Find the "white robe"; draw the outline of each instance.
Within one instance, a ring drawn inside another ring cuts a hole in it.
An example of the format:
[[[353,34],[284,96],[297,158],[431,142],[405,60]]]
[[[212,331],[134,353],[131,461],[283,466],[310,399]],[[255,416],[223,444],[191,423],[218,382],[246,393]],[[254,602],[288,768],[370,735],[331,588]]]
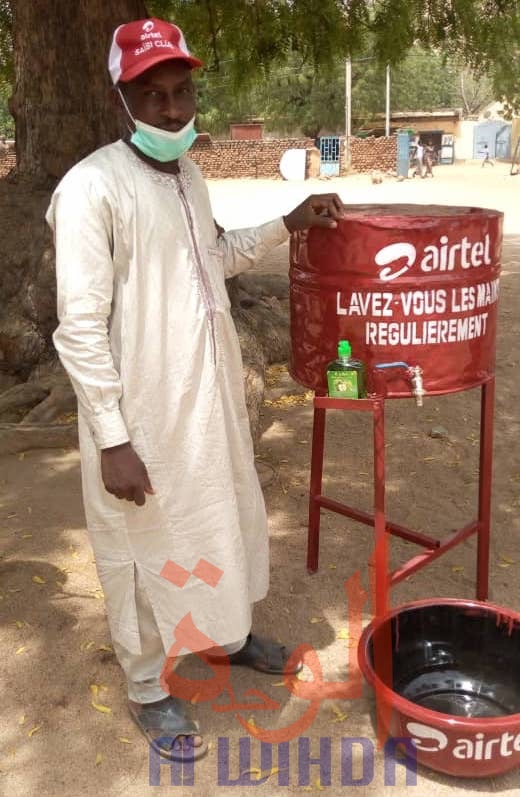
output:
[[[134,593],[134,568],[138,568],[167,651],[173,643],[176,624],[190,612],[195,626],[218,645],[236,641],[248,633],[251,621],[250,605],[266,596],[269,577],[267,525],[262,493],[256,474],[244,394],[241,356],[224,280],[255,264],[268,250],[289,237],[282,218],[258,227],[230,232],[217,239],[207,188],[198,167],[186,157],[180,160],[180,177],[165,174],[146,164],[121,140],[91,154],[67,173],[53,195],[47,218],[55,233],[59,321],[53,341],[77,393],[84,506],[113,639],[132,652],[141,653]],[[156,495],[147,497],[144,508],[112,496],[105,489],[101,478],[99,449],[129,441],[145,463]],[[159,575],[169,559],[191,573],[201,558],[224,571],[216,588],[191,574],[182,588]]]

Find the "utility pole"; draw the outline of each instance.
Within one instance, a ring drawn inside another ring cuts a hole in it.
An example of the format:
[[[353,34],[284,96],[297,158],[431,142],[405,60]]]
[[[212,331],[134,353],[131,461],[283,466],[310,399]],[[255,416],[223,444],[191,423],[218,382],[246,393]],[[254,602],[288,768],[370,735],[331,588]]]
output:
[[[390,136],[390,66],[391,65],[387,64],[386,71],[386,119],[385,134],[387,137]]]
[[[351,154],[350,150],[351,138],[351,127],[352,89],[351,57],[347,57],[345,64],[345,143],[345,153],[347,164],[350,164]]]

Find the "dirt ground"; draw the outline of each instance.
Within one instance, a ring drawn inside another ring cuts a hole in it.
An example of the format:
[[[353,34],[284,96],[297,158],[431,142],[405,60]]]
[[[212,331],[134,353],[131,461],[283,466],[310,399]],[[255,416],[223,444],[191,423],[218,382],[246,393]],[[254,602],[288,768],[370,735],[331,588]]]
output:
[[[367,688],[362,697],[349,702],[324,701],[314,721],[290,745],[288,762],[261,760],[259,743],[253,741],[248,761],[244,731],[233,712],[217,712],[208,703],[197,706],[197,717],[212,746],[207,757],[196,764],[194,783],[174,784],[177,771],[151,766],[147,747],[126,712],[124,679],[111,650],[102,595],[86,533],[81,501],[79,458],[76,450],[44,450],[0,458],[0,595],[2,706],[0,725],[0,791],[10,797],[93,797],[97,795],[139,797],[148,793],[227,797],[231,795],[341,794],[341,739],[366,737],[365,762],[370,772],[370,745],[376,746],[373,697]],[[509,177],[506,165],[487,170],[471,165],[438,168],[434,180],[372,183],[368,176],[293,184],[267,181],[222,181],[209,183],[217,220],[228,227],[259,223],[287,211],[311,191],[337,191],[346,202],[400,202],[468,204],[499,208],[506,213],[498,345],[490,589],[491,601],[520,610],[520,465],[519,428],[520,177]],[[317,651],[326,680],[345,680],[350,645],[344,581],[359,569],[366,588],[368,584],[367,561],[372,549],[370,529],[330,513],[323,513],[320,570],[311,577],[305,567],[308,488],[312,403],[276,402],[264,406],[258,462],[274,478],[264,491],[270,519],[272,574],[270,596],[255,609],[255,629],[294,643],[307,642]],[[411,402],[387,402],[387,512],[391,520],[441,536],[473,519],[476,514],[478,453],[479,390],[427,400],[421,410]],[[371,433],[368,419],[349,413],[332,413],[328,429],[324,492],[364,509],[371,510]],[[375,751],[372,782],[351,788],[353,794],[389,797],[406,789],[413,795],[520,793],[520,770],[496,778],[459,780],[420,767],[415,784],[406,781],[403,767],[397,767],[396,786],[386,782],[383,753]],[[433,596],[475,597],[475,539],[469,540],[392,590],[392,604]],[[289,694],[278,679],[239,669],[232,672],[232,685],[237,700],[252,686],[282,704],[278,712],[241,712],[241,716],[267,728],[286,727],[303,715],[308,703]],[[331,745],[331,786],[316,764],[311,765],[308,786],[304,768],[306,738],[314,760]],[[259,268],[265,273],[287,272],[287,247],[279,247]],[[259,768],[265,773],[278,767],[264,783],[233,784],[244,770]],[[394,565],[412,556],[413,546],[393,539],[390,553]],[[288,383],[283,366],[270,370],[271,400]],[[95,710],[91,685],[99,686],[98,698],[111,712]],[[354,756],[354,777],[362,778],[360,745]],[[429,433],[438,424],[448,430],[446,439],[433,439]],[[186,659],[178,672],[197,677]]]

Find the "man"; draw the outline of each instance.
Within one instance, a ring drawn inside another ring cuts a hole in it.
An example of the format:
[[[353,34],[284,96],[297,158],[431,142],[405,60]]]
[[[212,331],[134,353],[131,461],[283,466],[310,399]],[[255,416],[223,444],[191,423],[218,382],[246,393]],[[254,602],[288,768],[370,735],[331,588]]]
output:
[[[172,758],[203,755],[207,747],[180,694],[165,696],[160,675],[169,649],[189,619],[193,632],[183,652],[213,649],[212,656],[228,656],[230,662],[270,673],[283,672],[290,653],[284,646],[251,633],[251,605],[265,597],[268,587],[268,549],[265,507],[255,468],[244,395],[241,358],[224,279],[247,269],[296,230],[315,225],[335,227],[343,211],[338,195],[312,196],[286,216],[255,228],[223,233],[213,221],[207,189],[198,168],[184,155],[194,141],[195,92],[191,71],[202,63],[190,55],[180,29],[168,23],[152,18],[119,26],[114,35],[108,63],[117,103],[130,134],[124,139],[98,150],[71,169],[55,191],[47,217],[55,232],[59,324],[53,340],[77,393],[84,504],[99,577],[103,586],[114,649],[127,678],[130,713],[159,754]]]

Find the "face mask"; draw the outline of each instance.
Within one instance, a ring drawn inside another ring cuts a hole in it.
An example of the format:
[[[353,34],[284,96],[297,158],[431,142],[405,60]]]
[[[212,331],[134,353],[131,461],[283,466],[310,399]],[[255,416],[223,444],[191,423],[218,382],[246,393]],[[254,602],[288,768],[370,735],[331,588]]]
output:
[[[176,160],[188,151],[197,137],[194,127],[195,115],[180,131],[167,131],[145,123],[133,117],[123,95],[119,92],[126,110],[135,125],[135,129],[130,140],[143,154],[157,161],[164,162]]]

